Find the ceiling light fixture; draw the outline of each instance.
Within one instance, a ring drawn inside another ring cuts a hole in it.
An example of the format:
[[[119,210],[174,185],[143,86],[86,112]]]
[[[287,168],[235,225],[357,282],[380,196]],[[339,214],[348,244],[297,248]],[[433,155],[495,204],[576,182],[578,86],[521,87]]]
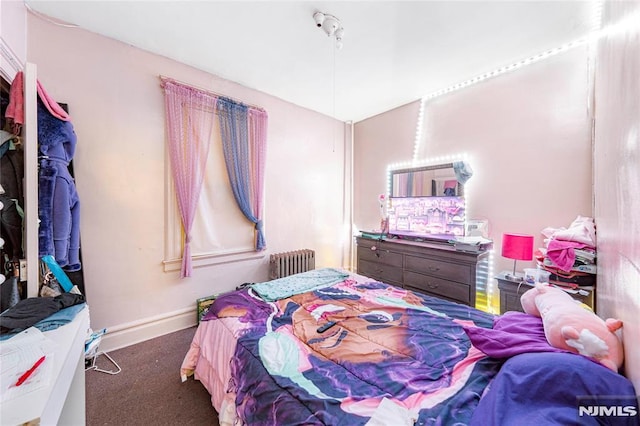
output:
[[[328,37],[335,37],[336,43],[336,48],[341,50],[342,46],[342,41],[344,34],[344,29],[339,19],[332,15],[323,13],[318,11],[314,13],[313,17],[317,27],[322,29],[326,33]]]

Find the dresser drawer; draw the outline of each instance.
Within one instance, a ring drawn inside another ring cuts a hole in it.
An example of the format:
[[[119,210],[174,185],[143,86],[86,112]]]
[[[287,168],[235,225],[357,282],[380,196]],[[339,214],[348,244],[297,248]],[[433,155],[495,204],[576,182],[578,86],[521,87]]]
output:
[[[402,286],[402,281],[403,275],[402,268],[364,260],[361,256],[358,259],[358,273],[366,276],[386,283],[399,285]]]
[[[371,248],[366,246],[358,246],[358,258],[361,259],[368,260],[368,261],[397,267],[402,269],[403,261],[403,255],[400,253],[389,251],[383,248],[378,248],[375,250],[371,250]]]
[[[427,292],[437,296],[441,296],[445,298],[469,305],[471,301],[471,286],[457,282],[447,280],[432,276],[417,273],[405,270],[403,276],[403,282],[406,288],[414,289],[418,291]]]
[[[408,255],[406,254],[404,268],[408,271],[416,272],[430,275],[448,280],[455,281],[467,284],[472,283],[472,274],[470,268],[461,265],[439,260]]]

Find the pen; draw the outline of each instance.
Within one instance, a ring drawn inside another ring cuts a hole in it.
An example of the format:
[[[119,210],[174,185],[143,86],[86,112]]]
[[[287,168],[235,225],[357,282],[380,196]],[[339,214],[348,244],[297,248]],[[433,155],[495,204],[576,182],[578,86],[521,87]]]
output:
[[[46,356],[43,356],[35,362],[33,366],[20,376],[15,385],[15,386],[19,386],[23,384],[45,360]]]

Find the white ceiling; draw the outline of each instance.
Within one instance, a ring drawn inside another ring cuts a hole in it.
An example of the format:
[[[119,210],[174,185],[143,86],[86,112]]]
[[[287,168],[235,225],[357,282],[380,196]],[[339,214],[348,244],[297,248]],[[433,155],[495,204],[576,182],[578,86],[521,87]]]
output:
[[[426,95],[479,75],[584,37],[593,27],[595,11],[594,2],[576,1],[266,1],[41,1],[25,0],[30,9],[143,49],[162,55],[309,109],[346,121],[358,121],[416,100]],[[345,30],[344,48],[335,51],[333,40],[315,26],[313,14],[316,10],[331,14],[340,19]]]

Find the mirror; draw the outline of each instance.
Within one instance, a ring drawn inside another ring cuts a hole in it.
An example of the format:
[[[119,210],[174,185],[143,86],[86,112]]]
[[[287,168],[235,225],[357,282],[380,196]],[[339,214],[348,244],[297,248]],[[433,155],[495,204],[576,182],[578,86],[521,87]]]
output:
[[[452,163],[443,164],[395,170],[391,170],[391,197],[409,197],[432,196],[464,196],[464,185],[458,182],[454,168]]]

